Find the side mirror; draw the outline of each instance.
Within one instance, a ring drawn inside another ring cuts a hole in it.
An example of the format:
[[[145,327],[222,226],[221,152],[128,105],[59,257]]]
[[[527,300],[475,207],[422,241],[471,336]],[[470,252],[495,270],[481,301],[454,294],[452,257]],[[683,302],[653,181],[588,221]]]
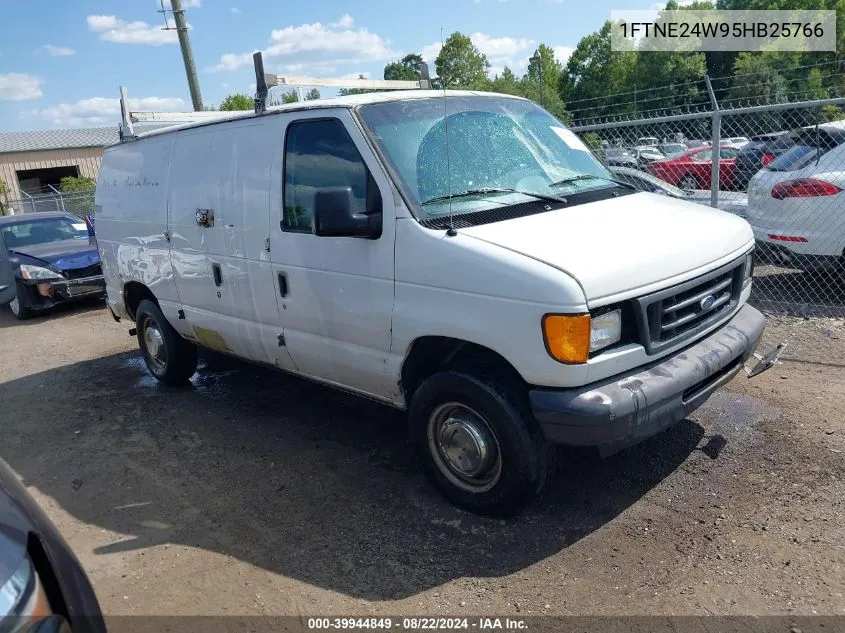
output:
[[[352,187],[327,187],[318,189],[315,193],[314,212],[314,233],[319,236],[334,237],[360,237],[374,239],[380,237],[382,229],[382,214],[379,210],[368,214],[357,214],[353,212],[352,195]]]

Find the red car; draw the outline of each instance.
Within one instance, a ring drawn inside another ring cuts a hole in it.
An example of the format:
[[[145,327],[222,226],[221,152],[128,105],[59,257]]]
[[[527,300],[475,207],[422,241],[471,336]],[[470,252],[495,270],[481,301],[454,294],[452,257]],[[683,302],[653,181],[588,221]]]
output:
[[[667,182],[686,190],[709,189],[711,182],[712,151],[710,147],[692,149],[675,158],[648,163],[645,168],[646,171]],[[730,189],[733,183],[736,158],[741,148],[733,145],[720,145],[719,174],[719,189]]]

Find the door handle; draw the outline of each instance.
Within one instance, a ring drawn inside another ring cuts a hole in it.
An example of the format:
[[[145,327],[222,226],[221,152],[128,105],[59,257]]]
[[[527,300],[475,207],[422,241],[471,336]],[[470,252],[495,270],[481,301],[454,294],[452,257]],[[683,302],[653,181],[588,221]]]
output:
[[[278,281],[280,293],[281,297],[286,297],[288,293],[288,284],[286,274],[279,272],[278,275]]]
[[[212,263],[212,268],[215,285],[219,287],[222,285],[222,272],[220,264],[216,263]]]

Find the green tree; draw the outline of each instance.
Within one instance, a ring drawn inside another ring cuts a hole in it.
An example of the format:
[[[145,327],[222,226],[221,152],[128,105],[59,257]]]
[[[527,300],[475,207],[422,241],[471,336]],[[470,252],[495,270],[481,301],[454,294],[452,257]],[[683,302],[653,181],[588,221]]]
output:
[[[93,190],[96,186],[96,181],[88,177],[83,176],[77,177],[68,176],[60,179],[59,188],[61,192],[88,191]]]
[[[7,215],[6,206],[7,186],[5,182],[0,178],[0,215]]]
[[[320,99],[321,95],[318,89],[313,88],[305,95],[304,99],[307,101]]]
[[[563,68],[559,60],[557,60],[553,48],[541,43],[536,51],[539,53],[539,59],[534,55],[530,58],[525,78],[538,82],[542,80],[544,89],[548,89],[551,92],[556,92],[563,72]]]
[[[405,56],[400,60],[388,63],[384,68],[383,78],[386,80],[415,80],[419,79],[419,65],[424,62],[420,54],[413,53]]]
[[[82,194],[65,199],[65,208],[69,211],[79,215],[89,216],[94,214],[94,190],[96,186],[96,181],[88,177],[81,176],[79,177],[67,177],[61,178],[59,185],[60,191],[64,193],[69,192],[83,192]]]
[[[446,88],[462,88],[475,89],[487,86],[487,72],[490,66],[486,56],[476,48],[469,37],[459,32],[454,32],[445,42],[435,61],[435,66],[439,80]]]
[[[553,49],[541,43],[537,50],[539,57],[532,55],[526,72],[519,84],[518,89],[519,94],[540,104],[548,111],[561,121],[567,123],[571,122],[571,115],[567,112],[558,90],[563,72],[563,67],[556,57]]]
[[[365,94],[379,91],[372,89],[344,88],[341,88],[339,91],[340,96],[345,96],[359,94]],[[359,79],[367,79],[367,77],[363,74],[359,74]]]
[[[219,111],[235,111],[254,110],[254,99],[245,94],[239,93],[231,94],[224,98],[219,107]]]
[[[489,88],[491,91],[504,94],[517,95],[522,96],[521,86],[515,75],[510,68],[505,67],[501,75],[497,75],[490,81]]]
[[[562,74],[559,88],[560,96],[576,120],[614,114],[626,113],[632,111],[630,104],[622,104],[617,100],[608,100],[606,96],[630,91],[637,62],[638,54],[634,51],[611,51],[611,24],[608,20],[599,31],[583,37],[570,57]]]

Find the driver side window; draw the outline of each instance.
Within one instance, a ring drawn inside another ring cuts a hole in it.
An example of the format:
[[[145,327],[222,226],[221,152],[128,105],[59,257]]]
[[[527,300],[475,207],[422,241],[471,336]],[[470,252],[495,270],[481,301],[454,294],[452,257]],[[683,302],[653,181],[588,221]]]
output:
[[[317,190],[324,187],[349,186],[352,191],[352,204],[354,213],[365,213],[367,209],[367,194],[376,187],[362,158],[343,124],[337,119],[295,121],[288,126],[285,140],[283,230],[295,232],[312,232],[314,197]]]

